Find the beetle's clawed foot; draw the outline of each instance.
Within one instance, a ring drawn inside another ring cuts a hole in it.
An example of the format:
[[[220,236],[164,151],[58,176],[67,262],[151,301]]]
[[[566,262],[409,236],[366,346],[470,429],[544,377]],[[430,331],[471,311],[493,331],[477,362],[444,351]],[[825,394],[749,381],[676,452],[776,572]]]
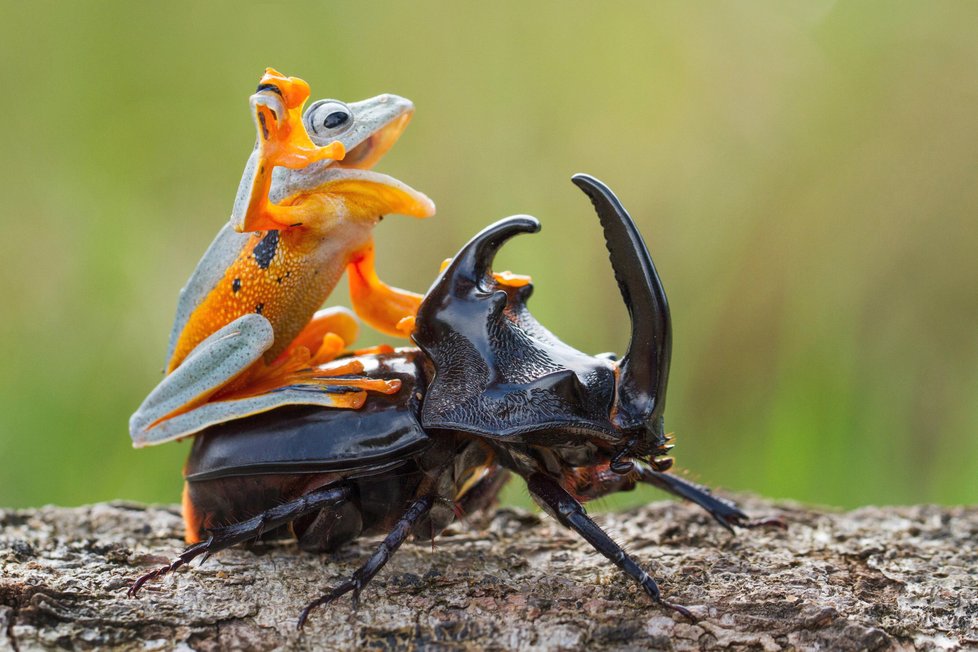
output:
[[[144,584],[149,581],[163,576],[173,570],[176,566],[175,562],[152,571],[141,576],[131,585],[127,591],[127,597],[132,598],[137,597],[138,593]]]
[[[676,612],[692,622],[697,622],[696,617],[684,606],[667,601],[662,598],[660,590],[654,579],[646,573],[643,572],[639,582],[642,588],[656,604],[662,607]]]
[[[736,525],[745,529],[764,528],[770,527],[784,530],[788,530],[788,524],[783,518],[775,516],[776,517],[770,517],[751,519],[737,523]]]
[[[694,624],[698,622],[698,620],[688,608],[665,600],[659,599],[656,601],[658,605],[673,611],[679,614]]]
[[[212,536],[207,540],[191,546],[169,563],[145,574],[136,579],[127,591],[127,597],[132,598],[137,597],[138,593],[145,584],[152,580],[158,579],[171,572],[185,565],[198,556],[204,555],[203,559],[206,560],[215,538]]]
[[[354,577],[345,581],[333,589],[328,593],[310,602],[302,611],[297,622],[297,629],[301,630],[304,626],[311,612],[318,607],[328,605],[346,593],[352,591],[352,607],[354,612],[358,611],[359,603],[359,596],[364,584],[361,578],[355,575]]]
[[[185,564],[181,559],[177,559],[172,562],[143,575],[138,578],[127,591],[127,597],[132,598],[137,597],[139,591],[148,581],[160,578]]]
[[[787,530],[787,522],[780,517],[751,518],[733,503],[724,499],[713,497],[722,505],[710,512],[716,521],[731,533],[735,534],[735,528],[752,529],[769,527]]]

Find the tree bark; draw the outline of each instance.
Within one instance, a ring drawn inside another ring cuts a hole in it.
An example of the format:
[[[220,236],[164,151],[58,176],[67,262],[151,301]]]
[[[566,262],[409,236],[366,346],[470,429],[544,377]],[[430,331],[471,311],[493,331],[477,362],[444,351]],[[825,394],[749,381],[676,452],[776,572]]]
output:
[[[978,649],[978,508],[870,507],[844,513],[747,498],[742,502],[752,515],[782,515],[790,528],[743,531],[733,538],[694,506],[662,501],[632,511],[595,517],[659,582],[665,598],[690,608],[699,620],[694,623],[652,604],[644,593],[581,540],[546,517],[510,509],[499,510],[484,528],[457,524],[437,540],[437,546],[406,544],[364,592],[358,612],[353,613],[348,596],[314,613],[303,632],[295,631],[296,616],[306,603],[346,577],[376,545],[378,539],[363,539],[334,556],[307,555],[288,542],[228,550],[147,586],[137,599],[125,597],[133,578],[173,557],[182,547],[178,508],[115,503],[82,507],[0,511],[0,650],[119,648],[124,649],[351,649],[746,649]]]

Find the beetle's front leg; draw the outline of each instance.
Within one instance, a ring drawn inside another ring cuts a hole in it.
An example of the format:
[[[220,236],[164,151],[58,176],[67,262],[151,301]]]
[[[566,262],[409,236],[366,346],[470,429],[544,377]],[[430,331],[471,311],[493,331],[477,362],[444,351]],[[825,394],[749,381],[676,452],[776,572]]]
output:
[[[210,530],[208,539],[188,547],[171,562],[139,577],[128,590],[128,597],[135,597],[146,582],[159,578],[175,570],[202,555],[206,556],[240,543],[258,537],[265,531],[289,523],[305,514],[328,507],[334,507],[350,499],[352,492],[349,487],[341,485],[321,488],[291,501],[276,506],[250,519],[228,526]]]
[[[588,516],[583,506],[555,481],[544,474],[535,473],[527,479],[528,489],[536,502],[548,513],[559,521],[564,526],[574,530],[599,552],[637,582],[655,602],[675,611],[692,620],[696,620],[689,610],[682,606],[663,600],[657,584],[623,549]]]
[[[642,464],[635,463],[634,467],[639,481],[657,487],[674,495],[697,504],[709,513],[719,524],[732,533],[735,527],[749,528],[764,527],[778,527],[783,529],[787,527],[783,519],[776,517],[751,519],[732,501],[713,495],[709,488],[668,473],[658,472]]]

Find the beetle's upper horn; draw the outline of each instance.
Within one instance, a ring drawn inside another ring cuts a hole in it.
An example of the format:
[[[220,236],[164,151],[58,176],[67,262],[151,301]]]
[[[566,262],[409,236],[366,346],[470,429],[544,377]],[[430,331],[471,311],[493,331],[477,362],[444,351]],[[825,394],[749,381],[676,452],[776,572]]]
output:
[[[628,350],[620,362],[618,412],[622,427],[633,426],[645,420],[658,423],[663,414],[671,353],[671,320],[665,292],[647,248],[633,221],[614,194],[606,185],[589,175],[577,174],[572,179],[591,199],[601,223],[615,276],[631,319],[632,335]]]

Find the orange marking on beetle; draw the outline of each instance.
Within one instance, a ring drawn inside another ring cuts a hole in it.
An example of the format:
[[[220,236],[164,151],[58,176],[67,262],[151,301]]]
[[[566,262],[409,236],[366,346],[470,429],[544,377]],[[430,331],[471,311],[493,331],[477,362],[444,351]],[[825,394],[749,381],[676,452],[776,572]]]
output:
[[[202,530],[203,521],[203,517],[197,510],[192,501],[189,490],[189,483],[185,482],[182,494],[182,514],[185,526],[184,540],[188,545],[198,543],[202,540],[200,534]]]

